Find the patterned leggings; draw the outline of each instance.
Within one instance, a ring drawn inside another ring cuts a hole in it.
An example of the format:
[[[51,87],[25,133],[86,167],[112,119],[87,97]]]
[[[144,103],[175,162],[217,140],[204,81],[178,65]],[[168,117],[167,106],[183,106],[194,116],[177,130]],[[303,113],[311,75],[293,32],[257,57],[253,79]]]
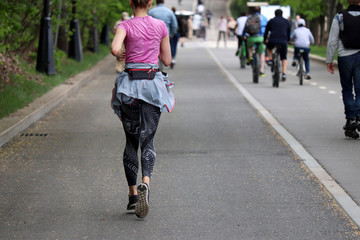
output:
[[[141,149],[141,157],[142,177],[146,176],[151,177],[153,170],[156,155],[154,145],[154,139],[161,113],[159,108],[140,100],[136,100],[135,102],[129,105],[123,104],[121,106],[121,112],[123,127],[126,137],[126,144],[123,157],[123,162],[126,176],[129,186],[132,186],[136,185],[139,163],[137,152],[140,143]]]

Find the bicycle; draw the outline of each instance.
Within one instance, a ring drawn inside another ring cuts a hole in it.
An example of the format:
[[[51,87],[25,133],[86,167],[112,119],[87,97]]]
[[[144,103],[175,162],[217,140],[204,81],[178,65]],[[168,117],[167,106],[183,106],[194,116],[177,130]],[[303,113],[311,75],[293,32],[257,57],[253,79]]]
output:
[[[260,66],[261,62],[260,55],[258,52],[258,44],[260,43],[255,43],[253,50],[253,58],[252,65],[253,79],[253,83],[258,83],[260,72]]]
[[[281,77],[280,70],[281,61],[280,60],[280,48],[281,48],[278,44],[275,48],[275,52],[273,54],[273,63],[271,67],[272,74],[273,86],[274,87],[279,87],[280,77]]]
[[[306,71],[304,61],[303,55],[304,51],[303,49],[300,49],[298,54],[297,55],[297,61],[298,59],[297,66],[297,75],[299,79],[299,84],[302,85],[303,85],[303,79],[305,75],[306,77]]]

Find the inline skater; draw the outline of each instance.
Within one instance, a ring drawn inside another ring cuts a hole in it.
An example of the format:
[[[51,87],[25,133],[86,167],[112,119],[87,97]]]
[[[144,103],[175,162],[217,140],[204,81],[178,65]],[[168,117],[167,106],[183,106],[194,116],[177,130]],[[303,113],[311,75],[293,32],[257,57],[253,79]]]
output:
[[[360,20],[360,0],[348,0],[349,5],[348,9],[344,10],[336,15],[333,20],[330,31],[327,47],[327,54],[326,56],[327,70],[334,75],[335,65],[333,61],[336,52],[338,49],[338,66],[342,91],[342,96],[345,112],[346,123],[343,127],[346,137],[357,139],[359,135],[356,131],[356,129],[360,131],[360,34],[359,30]]]

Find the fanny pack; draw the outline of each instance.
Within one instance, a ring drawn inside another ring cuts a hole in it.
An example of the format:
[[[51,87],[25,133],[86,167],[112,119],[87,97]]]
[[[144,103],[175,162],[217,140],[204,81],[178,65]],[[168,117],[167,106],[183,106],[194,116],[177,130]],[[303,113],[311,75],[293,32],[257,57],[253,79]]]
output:
[[[123,71],[127,72],[130,80],[142,80],[146,79],[148,80],[152,80],[154,79],[156,74],[158,71],[158,69],[151,69],[153,68],[147,69],[139,69],[133,68],[135,69],[128,68]]]

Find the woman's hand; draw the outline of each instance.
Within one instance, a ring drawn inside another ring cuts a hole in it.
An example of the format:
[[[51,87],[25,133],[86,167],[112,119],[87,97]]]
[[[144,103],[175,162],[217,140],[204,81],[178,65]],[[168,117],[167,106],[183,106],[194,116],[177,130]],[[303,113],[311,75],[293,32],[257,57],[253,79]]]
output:
[[[125,61],[126,57],[126,52],[124,51],[120,51],[120,52],[116,58],[118,62],[119,61],[120,62]]]

